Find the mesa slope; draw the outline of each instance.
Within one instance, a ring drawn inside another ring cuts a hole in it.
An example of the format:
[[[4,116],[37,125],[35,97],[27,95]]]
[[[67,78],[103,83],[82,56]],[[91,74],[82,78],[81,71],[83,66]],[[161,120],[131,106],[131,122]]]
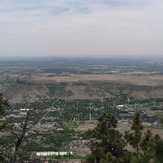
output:
[[[120,94],[127,94],[131,97],[138,99],[161,98],[163,98],[163,76],[157,76],[153,75],[149,76],[141,75],[134,76],[128,75],[114,75],[100,74],[90,75],[70,74],[72,75],[41,78],[37,78],[19,79],[16,84],[11,85],[7,85],[0,88],[5,95],[12,103],[23,102],[24,99],[27,99],[29,101],[36,101],[40,99],[49,98],[77,99],[98,99],[109,98],[114,97]]]

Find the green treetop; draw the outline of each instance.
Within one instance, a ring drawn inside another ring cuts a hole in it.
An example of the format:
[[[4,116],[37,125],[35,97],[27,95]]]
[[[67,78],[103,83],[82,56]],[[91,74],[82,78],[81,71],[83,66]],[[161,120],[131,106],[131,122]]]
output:
[[[5,106],[9,106],[8,100],[4,100],[3,97],[3,95],[4,94],[0,93],[0,119],[4,117],[5,115],[5,109],[4,108]],[[8,125],[4,124],[5,123],[0,123],[0,131],[2,131],[8,128]],[[3,153],[0,152],[0,161],[4,162],[6,158],[4,157]]]
[[[156,155],[156,149],[159,144],[160,140],[161,142],[159,135],[153,135],[151,131],[149,130],[148,130],[144,132],[144,128],[142,124],[142,121],[140,117],[140,113],[137,112],[134,117],[133,122],[131,127],[131,131],[127,131],[125,134],[125,138],[129,146],[130,145],[133,149],[133,153],[130,161],[134,163],[148,163],[153,161],[153,163],[155,163],[154,159]]]
[[[119,162],[119,163],[122,161],[120,161],[124,154],[124,150],[125,144],[123,138],[122,140],[122,136],[119,131],[115,130],[115,129],[117,126],[117,121],[115,117],[109,114],[103,114],[98,120],[99,123],[98,123],[97,127],[93,130],[89,130],[87,133],[88,137],[90,138],[90,142],[88,143],[89,149],[90,147],[91,153],[87,161],[90,163],[102,163],[107,162],[109,161],[110,163]]]
[[[3,99],[3,95],[4,94],[0,93],[0,119],[4,117],[5,115],[5,111],[4,107],[7,106],[9,106],[9,104],[8,100]],[[7,125],[3,124],[5,123],[0,123],[0,131],[4,129],[6,129]]]

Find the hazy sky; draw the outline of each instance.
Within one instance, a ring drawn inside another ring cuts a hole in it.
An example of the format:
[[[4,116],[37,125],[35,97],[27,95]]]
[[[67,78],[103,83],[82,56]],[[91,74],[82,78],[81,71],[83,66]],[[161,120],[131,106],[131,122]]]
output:
[[[163,0],[0,0],[0,57],[5,56],[86,56],[92,56],[96,55],[100,56],[127,55],[131,56],[140,55],[150,56],[151,55],[163,56]]]

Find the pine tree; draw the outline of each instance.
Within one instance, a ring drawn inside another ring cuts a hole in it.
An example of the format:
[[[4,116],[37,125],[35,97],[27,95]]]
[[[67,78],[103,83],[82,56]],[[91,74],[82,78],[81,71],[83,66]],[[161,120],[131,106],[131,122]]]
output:
[[[156,146],[156,149],[155,162],[160,163],[162,163],[163,161],[163,140],[162,138]],[[162,119],[161,117],[160,122],[163,128],[163,117]]]
[[[122,136],[119,131],[115,130],[115,129],[117,126],[117,121],[115,117],[109,114],[104,114],[98,119],[98,123],[97,127],[93,130],[89,130],[87,133],[87,134],[90,139],[90,143],[89,141],[88,145],[91,151],[91,154],[90,154],[88,159],[86,160],[90,163],[101,163],[109,161],[113,163],[118,163],[122,162],[120,161],[123,157],[125,152],[124,147],[125,147],[125,143],[123,139],[122,140]]]
[[[4,106],[9,106],[9,104],[8,100],[3,99],[3,95],[4,94],[0,93],[0,118],[4,117],[5,115],[5,111]]]
[[[8,100],[3,99],[3,95],[4,94],[0,93],[0,119],[4,117],[5,117],[6,113],[5,115],[5,109],[4,108],[5,106],[9,106],[9,104]],[[6,130],[9,126],[2,122],[0,124],[0,131],[2,131]],[[0,161],[2,161],[2,163],[5,159],[5,158],[2,152],[0,152]]]
[[[134,151],[132,155],[132,157],[131,162],[146,163],[147,163],[154,159],[154,158],[156,154],[156,148],[158,145],[160,141],[160,139],[159,135],[153,135],[151,131],[149,130],[148,130],[145,132],[143,132],[144,128],[142,124],[142,121],[140,117],[140,113],[137,112],[134,117],[133,122],[131,127],[131,131],[126,132],[125,134],[125,138],[128,144],[132,146],[130,147],[133,147]]]
[[[144,128],[142,124],[142,120],[140,118],[140,114],[138,111],[135,115],[134,120],[133,118],[133,123],[131,128],[132,129],[130,130],[134,132],[130,132],[129,131],[125,133],[125,137],[128,143],[135,149],[135,153],[138,158],[140,157],[140,143],[142,136],[142,132]]]

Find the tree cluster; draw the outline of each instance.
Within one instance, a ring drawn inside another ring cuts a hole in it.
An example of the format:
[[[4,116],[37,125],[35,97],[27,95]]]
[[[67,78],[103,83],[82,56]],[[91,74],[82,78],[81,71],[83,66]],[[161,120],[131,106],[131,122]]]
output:
[[[88,156],[87,163],[159,163],[163,162],[163,142],[159,136],[160,135],[154,135],[150,130],[144,131],[144,129],[140,115],[141,114],[137,112],[134,117],[131,128],[128,132],[127,130],[123,136],[118,130],[116,130],[117,125],[117,121],[116,119],[113,115],[107,114],[102,115],[98,120],[98,124],[96,128],[87,132],[88,137],[89,135],[90,140],[88,144],[89,147],[92,153]]]

